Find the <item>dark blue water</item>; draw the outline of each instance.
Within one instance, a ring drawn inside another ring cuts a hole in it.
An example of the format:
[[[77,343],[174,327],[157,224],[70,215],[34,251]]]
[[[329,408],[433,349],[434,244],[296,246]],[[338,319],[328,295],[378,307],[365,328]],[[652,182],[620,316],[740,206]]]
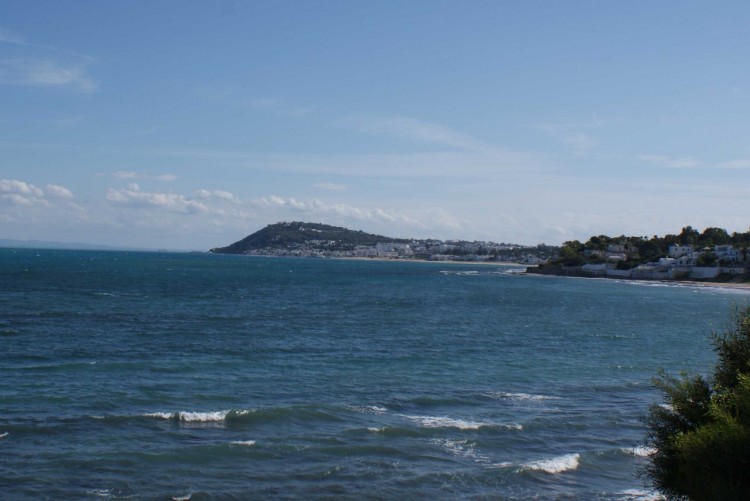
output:
[[[647,462],[642,417],[660,397],[649,382],[659,369],[709,371],[714,360],[708,334],[723,325],[732,303],[745,301],[749,296],[726,290],[517,275],[512,268],[447,264],[235,257],[214,255],[0,249],[0,490],[4,499],[291,499],[302,498],[457,499],[647,499],[653,496],[635,475]]]

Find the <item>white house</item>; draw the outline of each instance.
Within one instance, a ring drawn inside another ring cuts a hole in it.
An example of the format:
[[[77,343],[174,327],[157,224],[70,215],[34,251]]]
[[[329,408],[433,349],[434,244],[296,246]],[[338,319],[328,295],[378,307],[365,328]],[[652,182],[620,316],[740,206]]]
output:
[[[668,254],[670,258],[679,258],[683,256],[692,256],[694,250],[692,245],[680,245],[674,244],[669,247]]]
[[[731,245],[718,245],[714,247],[714,252],[719,260],[725,260],[733,262],[736,262],[740,260],[740,253],[738,249]]]

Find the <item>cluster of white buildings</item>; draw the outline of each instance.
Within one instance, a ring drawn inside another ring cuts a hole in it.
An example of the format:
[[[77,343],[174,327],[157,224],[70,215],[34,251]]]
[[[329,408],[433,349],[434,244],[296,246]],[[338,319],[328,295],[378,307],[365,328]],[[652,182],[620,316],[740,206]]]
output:
[[[548,256],[539,256],[537,248],[529,248],[512,244],[500,244],[492,242],[444,241],[429,239],[431,240],[413,240],[408,243],[388,242],[380,242],[373,245],[359,245],[347,248],[334,240],[308,240],[303,243],[283,248],[270,247],[246,251],[247,255],[259,255],[309,257],[359,258],[408,259],[425,259],[435,261],[503,261],[520,262],[533,265],[545,262]]]
[[[598,264],[586,264],[582,266],[583,271],[595,275],[624,278],[645,279],[708,279],[715,278],[722,274],[739,275],[748,273],[745,261],[744,251],[731,245],[716,245],[713,249],[709,248],[696,249],[693,245],[673,245],[669,247],[668,256],[661,258],[656,262],[646,263],[631,269],[618,269],[617,262],[628,258],[624,246],[618,245],[610,245],[607,252],[602,255],[606,262]],[[701,257],[705,254],[713,254],[715,258],[713,266],[701,265]]]

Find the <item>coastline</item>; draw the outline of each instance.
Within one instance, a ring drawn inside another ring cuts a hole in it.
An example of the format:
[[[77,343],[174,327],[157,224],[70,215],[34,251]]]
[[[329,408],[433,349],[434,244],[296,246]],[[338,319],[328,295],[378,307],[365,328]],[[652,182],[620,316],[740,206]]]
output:
[[[647,285],[650,284],[661,284],[665,286],[679,287],[708,288],[725,289],[745,292],[750,293],[750,282],[727,282],[688,280],[636,279],[598,276],[589,276],[572,274],[568,275],[564,274],[536,273],[526,271],[518,275],[530,277],[535,277],[550,278],[554,277],[563,278],[573,278],[587,280],[591,280],[614,281],[624,283],[630,283]]]
[[[705,287],[718,288],[733,289],[744,290],[750,292],[750,282],[744,282],[740,283],[732,282],[710,282],[695,281],[675,280],[673,281],[663,281],[666,283],[674,283],[680,285],[695,287]]]
[[[464,265],[493,266],[508,266],[527,267],[529,265],[515,262],[497,261],[466,261],[444,260],[410,259],[405,258],[371,257],[323,257],[322,259],[349,260],[360,261],[394,262],[424,263],[435,264]]]

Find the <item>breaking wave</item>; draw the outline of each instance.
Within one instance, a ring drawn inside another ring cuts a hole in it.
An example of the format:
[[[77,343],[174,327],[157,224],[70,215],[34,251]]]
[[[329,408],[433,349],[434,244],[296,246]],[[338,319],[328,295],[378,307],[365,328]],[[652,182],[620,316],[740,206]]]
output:
[[[576,470],[579,466],[580,462],[580,454],[576,453],[572,453],[548,459],[533,461],[522,464],[510,462],[505,462],[493,465],[494,467],[505,468],[513,467],[522,470],[542,471],[546,473],[555,474]]]
[[[573,453],[549,459],[530,462],[523,465],[524,469],[540,471],[553,474],[562,473],[562,472],[576,470],[580,463],[580,454],[576,453]]]
[[[246,440],[244,441],[234,441],[230,442],[231,445],[240,446],[250,447],[256,445],[256,441],[254,440]]]
[[[516,424],[499,424],[464,420],[441,416],[428,416],[406,415],[401,416],[425,428],[456,428],[464,430],[476,430],[487,427],[502,428],[522,430],[523,426]]]
[[[195,412],[185,411],[170,413],[164,412],[160,412],[144,414],[145,417],[149,417],[186,423],[195,422],[199,423],[206,422],[221,422],[234,417],[238,417],[250,414],[252,411],[242,410],[238,411],[230,410],[222,410],[224,411],[204,412]]]
[[[638,457],[648,457],[652,455],[656,452],[656,449],[654,448],[642,446],[637,446],[635,447],[622,449],[627,454],[632,455]]]
[[[560,397],[546,395],[534,394],[519,392],[516,393],[512,392],[497,392],[493,393],[486,393],[485,396],[495,399],[502,400],[534,401],[555,400],[560,400]]]

